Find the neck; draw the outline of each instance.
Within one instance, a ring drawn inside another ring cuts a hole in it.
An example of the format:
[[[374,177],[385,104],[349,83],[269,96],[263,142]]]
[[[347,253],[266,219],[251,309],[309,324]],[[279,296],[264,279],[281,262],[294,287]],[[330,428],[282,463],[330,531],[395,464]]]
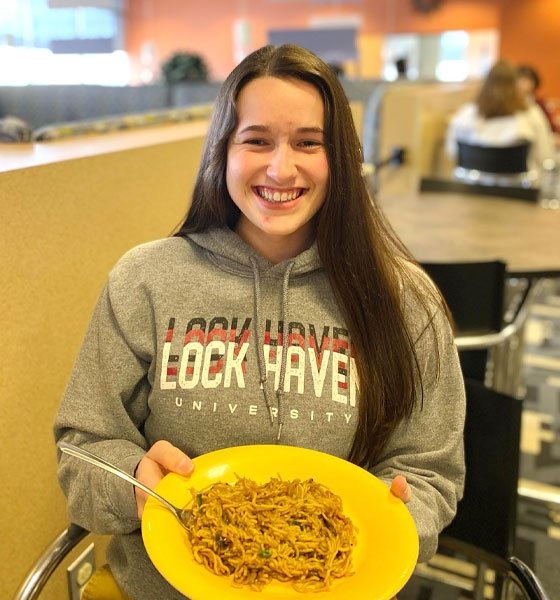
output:
[[[250,246],[263,257],[272,263],[276,264],[294,257],[306,250],[312,245],[314,238],[311,228],[305,230],[301,229],[289,235],[285,235],[267,234],[256,228],[245,219],[240,219],[235,232]]]

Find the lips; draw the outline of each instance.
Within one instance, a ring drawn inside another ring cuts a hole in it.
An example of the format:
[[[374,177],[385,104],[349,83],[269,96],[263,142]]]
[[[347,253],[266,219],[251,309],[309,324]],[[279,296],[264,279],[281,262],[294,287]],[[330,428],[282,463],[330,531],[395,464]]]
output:
[[[307,188],[297,188],[281,189],[262,186],[255,186],[253,189],[260,197],[269,202],[276,203],[280,203],[292,201],[298,198],[307,191]]]

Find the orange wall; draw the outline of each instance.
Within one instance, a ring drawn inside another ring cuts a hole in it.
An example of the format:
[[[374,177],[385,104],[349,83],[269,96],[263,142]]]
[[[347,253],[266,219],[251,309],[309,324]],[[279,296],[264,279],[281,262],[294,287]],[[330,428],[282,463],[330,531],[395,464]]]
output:
[[[560,70],[558,66],[560,62],[560,2],[556,0],[518,0],[508,4],[507,10],[503,10],[502,21],[503,33],[501,43],[501,54],[517,63],[525,62],[533,65],[538,68],[542,79],[540,94],[546,97],[560,98]]]
[[[385,33],[434,32],[450,29],[501,29],[501,55],[517,62],[528,61],[538,67],[543,77],[543,93],[560,97],[560,81],[553,63],[558,53],[550,50],[560,46],[560,3],[556,0],[443,0],[439,9],[426,15],[413,11],[410,0],[346,0],[337,7],[334,2],[313,0],[128,0],[125,14],[127,51],[137,56],[144,41],[153,42],[158,63],[164,60],[175,50],[182,49],[201,53],[207,61],[213,79],[222,80],[235,65],[233,22],[239,19],[245,20],[249,27],[249,42],[246,49],[250,51],[266,43],[267,31],[274,28],[307,28],[313,18],[356,16],[361,19],[360,34],[381,35]]]
[[[376,9],[378,18],[374,19],[372,26],[375,31],[381,33],[401,33],[414,32],[431,33],[451,29],[490,29],[499,27],[501,8],[504,0],[442,0],[440,7],[432,12],[424,14],[412,9],[412,0],[385,0],[385,2],[371,2],[380,8]],[[363,4],[368,4],[367,0]]]

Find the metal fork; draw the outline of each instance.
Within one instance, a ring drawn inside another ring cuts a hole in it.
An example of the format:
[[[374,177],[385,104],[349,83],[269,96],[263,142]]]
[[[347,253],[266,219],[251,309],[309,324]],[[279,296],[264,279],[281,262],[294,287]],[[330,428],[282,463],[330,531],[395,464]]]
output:
[[[88,451],[73,444],[62,441],[58,443],[58,447],[62,452],[73,456],[103,469],[121,478],[142,490],[164,505],[170,512],[172,512],[179,522],[185,529],[189,530],[189,524],[193,517],[193,513],[188,509],[175,506],[152,489],[148,487],[129,474],[102,458]]]

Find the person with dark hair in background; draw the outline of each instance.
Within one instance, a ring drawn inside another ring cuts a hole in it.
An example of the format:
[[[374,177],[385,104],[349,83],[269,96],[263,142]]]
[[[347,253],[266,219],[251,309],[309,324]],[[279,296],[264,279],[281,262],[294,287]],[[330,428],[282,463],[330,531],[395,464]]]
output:
[[[457,153],[457,142],[461,141],[482,146],[508,146],[527,140],[531,143],[528,160],[528,168],[541,170],[546,161],[554,157],[554,147],[552,134],[545,117],[540,109],[534,111],[520,92],[517,85],[517,71],[511,63],[505,60],[500,60],[492,67],[484,81],[475,101],[465,104],[453,115],[448,126],[446,137],[446,151],[453,158]]]
[[[541,78],[537,70],[530,65],[522,64],[517,67],[517,81],[518,87],[530,106],[537,105],[543,112],[549,123],[551,129],[555,135],[556,146],[560,145],[560,123],[555,121],[554,115],[549,109],[546,100],[536,94],[541,85]]]
[[[174,236],[142,245],[129,251],[112,270],[100,298],[68,384],[55,423],[55,438],[92,450],[153,488],[170,471],[188,475],[193,471],[192,458],[228,446],[268,444],[277,443],[314,449],[352,461],[382,479],[394,495],[405,502],[418,528],[421,562],[436,551],[439,532],[453,519],[464,485],[463,433],[465,410],[464,386],[448,312],[440,294],[388,226],[363,182],[360,144],[346,95],[333,69],[309,51],[293,45],[263,47],[249,55],[228,76],[218,94],[189,211]],[[68,501],[70,519],[91,531],[112,535],[105,572],[126,596],[135,600],[183,598],[156,571],[145,552],[139,528],[147,495],[120,479],[66,455],[59,455],[59,478]],[[201,360],[190,361],[189,342],[194,344]]]

